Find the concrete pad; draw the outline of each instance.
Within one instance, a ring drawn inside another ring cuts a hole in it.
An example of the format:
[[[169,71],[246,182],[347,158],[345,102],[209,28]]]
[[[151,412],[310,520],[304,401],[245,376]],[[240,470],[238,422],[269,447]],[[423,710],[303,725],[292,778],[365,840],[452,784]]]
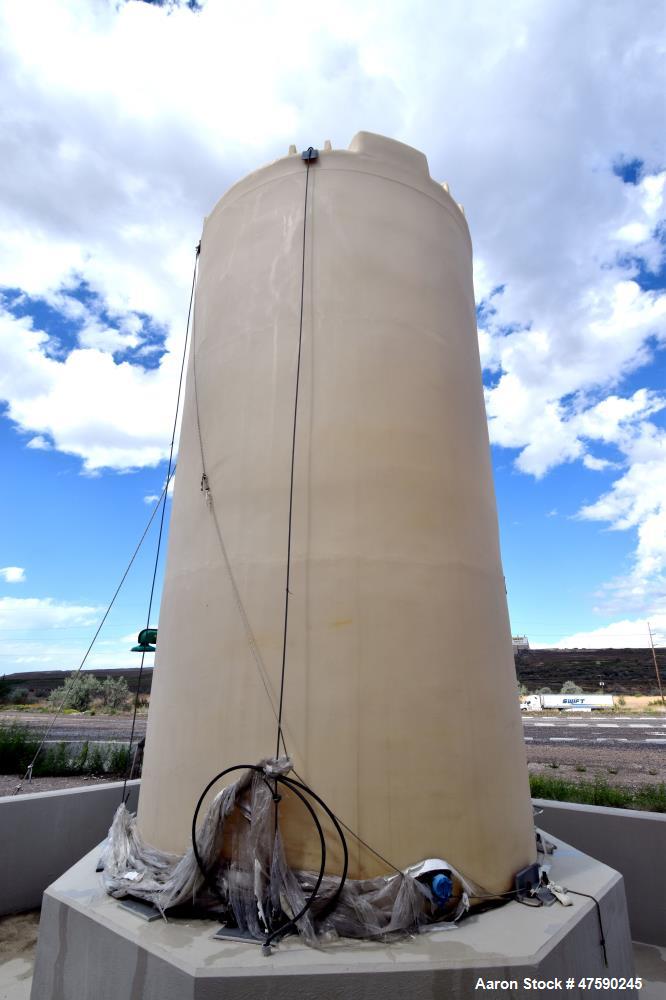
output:
[[[652,946],[641,942],[633,942],[633,949],[636,972],[642,979],[643,984],[640,994],[640,1000],[662,1000],[666,995],[666,948]]]
[[[309,948],[296,938],[284,940],[274,954],[266,958],[258,945],[213,940],[216,922],[181,920],[144,922],[105,894],[94,868],[99,854],[96,848],[45,892],[31,1000],[36,1000],[252,1000],[296,1000],[323,996],[328,1000],[390,1000],[406,998],[467,998],[485,994],[476,988],[478,980],[516,980],[516,988],[492,991],[494,996],[539,995],[537,990],[523,993],[523,977],[542,979],[593,976],[633,976],[632,950],[622,877],[611,869],[558,841],[558,850],[552,860],[551,879],[573,889],[595,896],[600,902],[609,966],[604,966],[596,907],[590,899],[574,896],[574,905],[531,908],[513,901],[496,910],[472,917],[453,927],[439,928],[392,945],[344,941],[321,950]],[[565,990],[570,997],[587,997],[587,991]]]

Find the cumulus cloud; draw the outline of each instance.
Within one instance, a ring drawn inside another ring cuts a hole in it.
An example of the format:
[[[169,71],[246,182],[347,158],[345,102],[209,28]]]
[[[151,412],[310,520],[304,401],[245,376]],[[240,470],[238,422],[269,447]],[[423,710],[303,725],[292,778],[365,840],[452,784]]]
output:
[[[0,314],[0,356],[4,359],[0,371],[0,396],[8,400],[8,414],[22,429],[36,432],[42,448],[48,437],[59,450],[81,457],[86,470],[93,471],[105,467],[120,469],[157,464],[165,455],[169,438],[168,412],[173,417],[173,378],[177,380],[180,360],[167,355],[159,369],[146,371],[142,366],[114,360],[112,354],[93,347],[73,350],[61,361],[49,356],[46,350],[49,334],[34,327],[28,317],[17,318],[5,309]]]
[[[637,536],[637,543],[630,572],[608,582],[599,594],[601,610],[616,607],[643,609],[650,606],[650,602],[661,601],[666,590],[666,432],[646,425],[625,446],[628,470],[613,483],[610,490],[601,495],[594,503],[584,506],[577,515],[583,519],[606,522],[612,530],[635,529]]]
[[[59,628],[93,624],[100,610],[96,607],[59,602],[52,598],[24,598],[2,597],[0,601],[0,630],[31,630],[47,628]]]
[[[37,450],[49,450],[52,448],[52,444],[48,439],[41,435],[37,435],[29,439],[26,443],[26,448]]]
[[[387,133],[427,151],[433,177],[450,180],[454,196],[465,204],[475,245],[475,284],[480,308],[479,343],[488,378],[486,396],[491,440],[514,451],[519,471],[540,478],[562,463],[581,462],[592,471],[617,471],[617,480],[580,515],[636,534],[638,548],[631,577],[613,584],[647,594],[664,564],[658,537],[663,511],[652,488],[654,465],[646,450],[656,440],[662,397],[647,388],[624,387],[658,356],[666,335],[666,297],[651,286],[664,258],[664,149],[655,140],[655,110],[662,105],[662,4],[645,0],[638,19],[630,5],[598,3],[544,5],[518,0],[502,5],[453,0],[445,5],[392,0],[375,7],[339,0],[323,5],[262,0],[255,6],[207,3],[195,14],[187,4],[89,3],[79,0],[8,1],[0,12],[1,80],[5,102],[0,185],[0,273],[6,286],[50,306],[75,329],[75,344],[63,345],[45,323],[22,316],[8,298],[0,315],[0,396],[32,448],[52,446],[79,457],[88,472],[152,465],[166,457],[194,249],[203,217],[232,181],[258,165],[286,152],[288,142],[345,145],[358,128]],[[635,159],[640,165],[634,183],[625,183],[612,166]],[[148,336],[146,317],[165,332],[160,343]]]
[[[72,670],[78,667],[101,618],[103,611],[101,607],[62,602],[52,598],[19,598],[1,597],[0,602],[0,633],[2,637],[2,674],[29,669],[53,669]],[[86,668],[128,667],[137,665],[136,656],[129,651],[137,637],[108,637],[102,632],[86,662]]]
[[[567,649],[576,648],[645,648],[651,646],[647,619],[623,619],[590,631],[572,634],[560,640],[553,648]],[[666,615],[658,613],[651,618],[649,622],[655,646],[666,644]]]
[[[0,569],[0,577],[7,583],[20,583],[25,582],[26,578],[24,567],[8,566]]]
[[[52,598],[24,598],[0,597],[0,633],[2,637],[2,673],[9,673],[26,669],[55,669],[72,670],[78,667],[104,610],[95,606],[62,602]],[[87,666],[113,667],[133,664],[127,645],[120,640],[106,638],[102,635],[96,644],[94,652],[88,659]]]

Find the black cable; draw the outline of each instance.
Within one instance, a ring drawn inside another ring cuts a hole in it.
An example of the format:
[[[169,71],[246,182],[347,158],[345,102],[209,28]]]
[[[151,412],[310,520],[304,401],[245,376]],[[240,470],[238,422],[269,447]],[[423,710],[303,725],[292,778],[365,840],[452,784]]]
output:
[[[311,789],[305,784],[288,777],[284,776],[280,780],[295,792],[297,786],[311,796],[327,814],[335,827],[341,842],[343,853],[343,865],[339,883],[334,893],[317,914],[318,919],[321,919],[335,908],[344,888],[348,872],[349,854],[346,839],[336,816],[323,800]]]
[[[195,261],[193,270],[191,290],[187,317],[186,328],[179,378],[176,406],[171,438],[167,472],[167,486],[163,492],[161,501],[162,505],[160,523],[145,628],[149,629],[159,559],[163,532],[168,490],[168,484],[172,477],[173,456],[185,365],[196,279],[198,261],[201,243],[195,249]],[[122,796],[121,800],[124,804],[127,800],[126,789],[131,766],[131,755],[145,655],[145,650],[141,656],[141,660],[134,703],[132,723],[128,748],[128,759],[124,777]]]
[[[277,938],[283,937],[289,927],[297,928],[297,923],[307,912],[314,902],[324,877],[326,860],[326,845],[323,830],[314,810],[303,794],[299,791],[283,776],[275,776],[278,783],[283,783],[301,800],[308,810],[314,822],[320,840],[321,858],[320,868],[315,885],[300,911],[279,928],[268,935],[263,944],[264,953],[269,953],[271,943]]]
[[[370,845],[362,838],[356,832],[337,816],[331,812],[334,822],[338,823],[362,845],[390,868],[394,870],[399,875],[404,878],[404,872],[386,858]],[[293,772],[300,781],[307,787],[308,787],[303,778],[292,768]]]
[[[318,796],[297,782],[282,775],[272,775],[271,780],[277,784],[282,783],[298,797],[309,812],[319,836],[321,853],[321,861],[315,885],[301,910],[285,923],[268,934],[263,943],[264,949],[269,949],[272,942],[277,938],[284,935],[289,927],[296,927],[297,923],[313,905],[324,876],[326,860],[326,845],[322,827],[314,810],[303,794],[299,791],[301,787],[316,800],[333,820],[333,814]],[[223,770],[213,777],[199,797],[192,819],[191,836],[194,857],[200,872],[205,882],[216,896],[226,905],[227,901],[212,877],[211,871],[207,869],[199,852],[197,841],[197,821],[204,799],[214,784],[231,772],[238,770],[248,770],[258,774],[268,787],[274,799],[277,797],[263,768],[259,765],[248,765],[243,764],[232,766]],[[330,911],[331,903],[336,904],[343,887],[347,869],[347,850],[343,834],[335,824],[342,839],[345,858],[343,878],[332,900],[328,900],[323,910]]]
[[[191,830],[191,839],[195,861],[204,880],[216,897],[226,905],[227,900],[220,892],[209,871],[205,866],[198,849],[196,834],[196,828],[200,810],[206,795],[215,784],[229,773],[238,770],[250,770],[259,774],[267,785],[272,795],[274,794],[273,789],[269,783],[262,768],[257,765],[234,765],[220,772],[211,779],[199,797],[193,816]]]
[[[311,155],[315,152],[311,146],[307,152],[303,224],[302,259],[299,331],[297,365],[292,437],[289,504],[287,559],[283,637],[283,643],[277,736],[275,757],[279,756],[280,743],[282,736],[282,715],[285,677],[289,600],[290,594],[289,590],[290,578],[293,500],[295,456],[298,404],[299,393],[304,304],[305,264],[308,192]]]
[[[603,953],[605,967],[607,968],[608,964],[606,944],[601,913],[600,903],[594,896],[576,890],[570,889],[567,885],[566,892],[584,897],[590,899],[595,903],[597,912],[600,934],[600,943]]]

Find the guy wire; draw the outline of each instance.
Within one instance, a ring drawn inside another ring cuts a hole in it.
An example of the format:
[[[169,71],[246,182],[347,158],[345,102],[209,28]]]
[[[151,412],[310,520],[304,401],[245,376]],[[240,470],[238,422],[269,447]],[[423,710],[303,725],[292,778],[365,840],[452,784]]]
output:
[[[302,248],[300,307],[298,349],[293,420],[291,456],[287,554],[283,642],[277,736],[276,741],[276,759],[279,755],[280,742],[282,738],[282,719],[286,665],[286,656],[290,589],[291,553],[294,480],[297,423],[300,380],[304,305],[305,265],[307,224],[307,213],[310,161],[309,154],[306,163],[306,172],[304,202]],[[311,146],[307,154],[314,152]]]
[[[162,496],[166,493],[168,486],[168,480],[164,487],[162,494],[153,508],[147,523],[127,565],[112,597],[81,661],[73,676],[69,678],[63,687],[63,695],[59,705],[26,771],[24,776],[14,790],[14,795],[19,793],[25,780],[32,775],[33,768],[44,745],[66,703],[73,680],[78,676],[86,662],[96,640],[101,631],[140,549],[146,537],[162,501]]]
[[[200,251],[200,241],[196,247],[185,335],[180,370],[176,404],[170,446],[166,481],[166,485],[161,498],[161,511],[160,524],[155,556],[145,628],[149,628],[162,540],[168,491],[168,485],[172,477],[173,457],[184,373],[197,272],[197,264]],[[125,771],[121,802],[126,802],[126,790],[132,764],[131,756],[145,655],[144,650],[141,655],[141,659],[133,709],[133,714],[128,749],[128,759]]]
[[[208,477],[200,414],[196,358],[196,296],[192,316],[191,354],[196,424],[202,470],[201,489],[205,495],[232,590],[234,600],[244,628],[248,644],[273,714],[277,723],[278,715],[275,705],[275,695],[272,689],[271,682],[249,619],[237,584],[220,525],[215,500]],[[283,733],[282,742],[285,755],[288,755]]]

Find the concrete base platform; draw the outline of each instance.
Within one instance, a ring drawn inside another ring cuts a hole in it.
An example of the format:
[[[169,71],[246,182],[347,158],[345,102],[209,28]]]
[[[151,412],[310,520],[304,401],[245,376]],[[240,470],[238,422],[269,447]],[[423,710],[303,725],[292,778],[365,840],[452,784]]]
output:
[[[170,920],[143,921],[105,894],[95,870],[99,849],[90,853],[45,892],[31,1000],[261,1000],[407,1000],[436,998],[511,997],[557,995],[586,998],[590,991],[564,985],[569,977],[632,977],[633,960],[623,881],[616,872],[557,840],[550,875],[553,881],[599,899],[608,963],[605,967],[597,911],[594,901],[573,895],[574,905],[531,908],[512,901],[501,908],[469,918],[451,929],[440,928],[392,945],[343,941],[322,951],[309,948],[296,938],[284,940],[274,954],[265,958],[258,945],[212,939],[218,925],[208,921]],[[562,980],[562,986],[526,988],[524,980]],[[628,995],[626,989],[593,990],[595,997]],[[499,981],[491,990],[478,982]]]

